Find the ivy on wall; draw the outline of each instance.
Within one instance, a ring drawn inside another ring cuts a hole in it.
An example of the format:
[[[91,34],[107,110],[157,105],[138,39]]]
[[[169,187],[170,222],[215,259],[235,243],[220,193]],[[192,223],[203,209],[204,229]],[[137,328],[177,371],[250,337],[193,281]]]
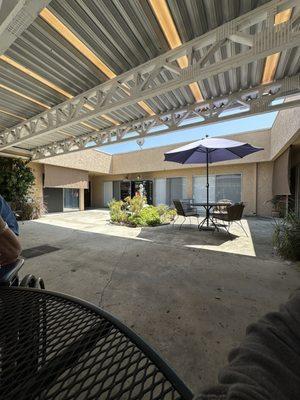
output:
[[[13,203],[25,202],[30,193],[30,191],[34,184],[35,178],[29,166],[28,165],[29,161],[24,161],[20,159],[16,158],[8,158],[0,157],[0,194],[4,197],[6,201]]]

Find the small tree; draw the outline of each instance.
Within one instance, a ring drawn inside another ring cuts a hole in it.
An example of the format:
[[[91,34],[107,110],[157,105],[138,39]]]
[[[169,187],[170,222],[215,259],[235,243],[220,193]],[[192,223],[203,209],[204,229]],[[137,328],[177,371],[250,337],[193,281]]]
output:
[[[13,203],[18,203],[25,202],[30,193],[30,189],[32,188],[34,184],[35,178],[29,166],[28,165],[29,161],[24,161],[20,159],[16,158],[8,158],[0,157],[0,194],[4,197],[6,201]]]

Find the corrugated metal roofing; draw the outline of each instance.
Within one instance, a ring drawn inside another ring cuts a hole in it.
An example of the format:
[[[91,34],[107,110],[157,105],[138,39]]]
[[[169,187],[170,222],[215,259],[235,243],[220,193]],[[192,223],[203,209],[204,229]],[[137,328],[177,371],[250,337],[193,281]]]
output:
[[[147,0],[52,0],[48,8],[58,18],[112,70],[118,75],[155,57],[169,50],[169,46],[160,26]],[[107,80],[106,76],[90,61],[39,16],[31,25],[13,44],[5,54],[20,64],[53,83],[74,96],[79,94]],[[182,41],[186,42],[269,1],[268,0],[168,0],[168,5]],[[264,63],[263,59],[198,83],[204,98],[214,97],[254,85],[258,85],[262,78]],[[51,107],[66,100],[65,96],[1,60],[0,62],[0,82]],[[158,96],[146,102],[156,114],[194,102],[193,94],[188,86]],[[0,88],[0,108],[20,116],[28,118],[46,109],[41,106]],[[300,71],[300,49],[296,48],[282,52],[276,74],[278,79],[286,75],[294,74]],[[148,114],[137,104],[107,115],[120,123],[140,118]],[[212,57],[210,62],[215,62],[239,53],[243,49],[242,45],[230,42],[221,47]],[[23,148],[30,148],[68,136],[58,133],[21,143]],[[12,116],[0,112],[0,131],[21,121]],[[108,127],[112,123],[99,116],[88,123],[98,129]],[[89,130],[86,126],[80,124],[64,131],[75,136]],[[157,79],[161,83],[169,80],[168,72],[162,72]],[[260,30],[263,25],[258,24],[250,30]]]

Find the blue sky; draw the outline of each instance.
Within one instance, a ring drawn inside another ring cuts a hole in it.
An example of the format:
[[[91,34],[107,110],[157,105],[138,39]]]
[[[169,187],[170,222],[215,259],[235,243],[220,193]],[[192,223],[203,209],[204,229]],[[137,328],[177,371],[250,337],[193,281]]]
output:
[[[271,128],[278,112],[272,112],[270,113],[262,114],[250,117],[247,117],[229,121],[217,123],[209,125],[200,126],[190,129],[175,131],[167,134],[163,134],[156,136],[146,137],[144,145],[141,147],[144,149],[158,147],[170,144],[182,143],[182,142],[199,140],[207,135],[211,137],[255,130]],[[137,144],[135,139],[131,141],[109,145],[98,148],[98,150],[111,154],[116,154],[140,150],[140,148]]]

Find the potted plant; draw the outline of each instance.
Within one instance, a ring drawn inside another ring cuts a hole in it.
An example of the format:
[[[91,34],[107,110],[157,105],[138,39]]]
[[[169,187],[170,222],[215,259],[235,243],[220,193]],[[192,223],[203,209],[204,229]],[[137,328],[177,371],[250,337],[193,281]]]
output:
[[[283,206],[285,200],[286,199],[281,196],[277,196],[279,195],[275,196],[271,199],[265,202],[267,203],[271,203],[272,205],[272,209],[271,214],[273,218],[278,218],[282,216]]]

